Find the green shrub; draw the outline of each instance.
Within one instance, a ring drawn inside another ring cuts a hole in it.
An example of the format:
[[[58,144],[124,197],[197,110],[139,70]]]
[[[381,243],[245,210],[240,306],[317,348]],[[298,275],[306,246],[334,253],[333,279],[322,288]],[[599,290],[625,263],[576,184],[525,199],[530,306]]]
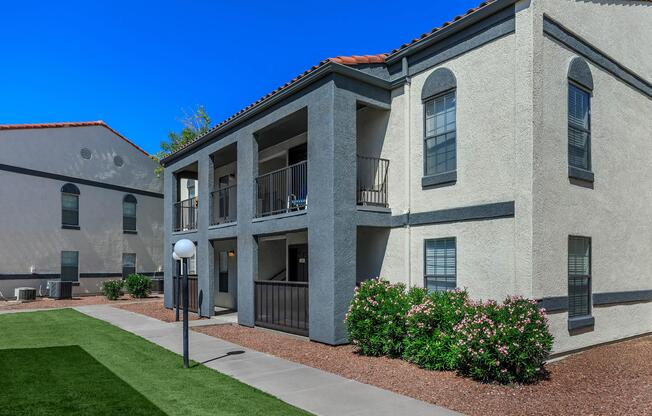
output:
[[[107,299],[112,300],[117,300],[121,295],[121,291],[123,286],[123,282],[119,280],[112,280],[110,281],[104,281],[102,284],[102,292],[106,297]]]
[[[456,290],[457,291],[438,292],[432,293],[423,298],[421,302],[413,304],[406,317],[406,335],[404,342],[403,358],[423,368],[434,370],[454,370],[457,365],[458,351],[456,347],[457,338],[454,331],[454,327],[459,324],[466,315],[468,302],[468,295],[466,291]]]
[[[151,292],[152,283],[151,279],[143,275],[137,274],[130,274],[125,281],[125,287],[128,293],[135,298],[143,298],[148,297]]]
[[[457,337],[458,363],[458,371],[462,374],[484,382],[495,381],[502,383],[531,383],[545,375],[544,364],[552,348],[553,338],[549,331],[547,319],[545,311],[538,308],[536,301],[524,299],[520,297],[508,297],[501,306],[493,301],[472,305],[472,311],[453,329]]]
[[[401,356],[403,341],[405,334],[405,320],[406,314],[410,307],[409,299],[405,292],[405,285],[401,283],[393,284],[381,279],[374,279],[362,283],[360,287],[355,289],[355,293],[345,320],[348,330],[350,340],[362,355],[377,356],[385,355],[392,356]]]

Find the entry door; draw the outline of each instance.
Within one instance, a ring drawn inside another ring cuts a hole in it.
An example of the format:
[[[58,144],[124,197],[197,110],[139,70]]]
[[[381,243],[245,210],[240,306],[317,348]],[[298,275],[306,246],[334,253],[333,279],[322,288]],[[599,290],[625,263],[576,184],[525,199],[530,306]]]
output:
[[[216,251],[215,277],[214,290],[214,300],[215,306],[229,309],[236,310],[237,306],[237,282],[236,263],[235,250],[228,251]]]
[[[288,247],[288,265],[289,269],[288,276],[288,281],[304,282],[308,282],[308,244],[302,244],[300,245],[292,245]]]

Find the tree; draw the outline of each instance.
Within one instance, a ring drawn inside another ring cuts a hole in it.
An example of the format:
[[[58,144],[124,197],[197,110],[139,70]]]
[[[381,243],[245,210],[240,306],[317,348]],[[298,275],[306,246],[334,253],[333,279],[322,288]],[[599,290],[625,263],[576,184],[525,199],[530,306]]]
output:
[[[183,118],[179,120],[184,126],[180,133],[172,131],[168,132],[168,140],[160,143],[161,150],[153,156],[159,163],[155,170],[156,175],[160,175],[164,168],[160,165],[160,161],[165,157],[192,142],[209,131],[211,127],[211,120],[209,115],[207,114],[203,105],[198,105],[194,112],[190,114],[184,110]]]

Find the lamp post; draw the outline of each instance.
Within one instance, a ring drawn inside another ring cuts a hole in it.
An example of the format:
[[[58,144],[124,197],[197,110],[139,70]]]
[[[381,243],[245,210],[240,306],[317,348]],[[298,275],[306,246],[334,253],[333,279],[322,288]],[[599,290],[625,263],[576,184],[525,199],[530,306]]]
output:
[[[192,257],[195,253],[195,246],[193,242],[187,239],[183,239],[176,242],[174,246],[174,254],[178,257],[183,260],[182,265],[183,263],[183,352],[184,368],[189,368],[188,336],[188,266],[188,259]]]
[[[173,258],[175,261],[175,279],[173,279],[174,290],[173,291],[175,299],[175,321],[179,321],[180,300],[181,278],[181,268],[182,266],[180,262],[178,269],[176,266],[176,261],[181,262],[182,259],[173,251]],[[179,273],[176,271],[179,270]]]

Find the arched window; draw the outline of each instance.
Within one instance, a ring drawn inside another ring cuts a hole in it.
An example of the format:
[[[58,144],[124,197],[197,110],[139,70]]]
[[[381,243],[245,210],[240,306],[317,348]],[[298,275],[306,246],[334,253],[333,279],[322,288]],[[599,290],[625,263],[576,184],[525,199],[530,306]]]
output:
[[[429,75],[424,84],[422,91],[422,100],[424,104],[424,177],[423,186],[443,184],[456,181],[456,78],[450,70],[445,68],[439,68]]]
[[[591,163],[591,97],[593,89],[593,79],[589,66],[584,59],[577,57],[570,62],[568,73],[568,152],[569,176],[574,178],[592,182],[593,178]]]
[[[135,233],[137,230],[137,200],[133,195],[129,194],[123,198],[123,231],[129,233]]]
[[[79,229],[79,198],[80,192],[77,186],[68,182],[61,189],[62,224],[63,228]]]

